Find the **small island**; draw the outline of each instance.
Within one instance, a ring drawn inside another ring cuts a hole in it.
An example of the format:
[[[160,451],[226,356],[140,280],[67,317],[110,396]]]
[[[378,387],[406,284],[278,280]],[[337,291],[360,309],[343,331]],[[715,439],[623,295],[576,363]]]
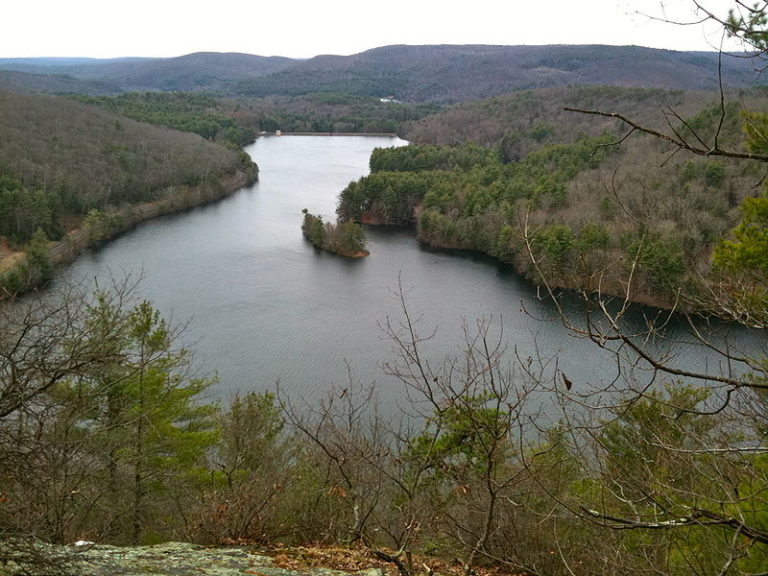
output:
[[[366,248],[367,240],[362,226],[351,220],[341,220],[336,223],[324,223],[321,216],[311,214],[306,208],[301,211],[304,215],[302,226],[303,234],[311,244],[317,248],[349,258],[361,258],[370,255]]]

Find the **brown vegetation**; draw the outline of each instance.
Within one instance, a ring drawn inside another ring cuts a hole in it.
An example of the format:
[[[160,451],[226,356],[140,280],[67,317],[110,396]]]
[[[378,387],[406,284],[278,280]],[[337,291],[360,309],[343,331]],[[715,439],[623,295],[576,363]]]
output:
[[[81,216],[93,208],[154,199],[158,191],[177,184],[195,184],[243,169],[243,160],[238,153],[207,141],[198,136],[139,123],[110,113],[60,98],[0,92],[0,125],[3,135],[0,145],[0,168],[3,174],[14,177],[25,187],[55,191],[61,198],[65,211]]]
[[[623,295],[629,290],[634,301],[666,306],[679,305],[678,294],[708,272],[712,248],[733,229],[741,216],[740,203],[744,198],[758,195],[762,172],[743,140],[744,108],[759,112],[764,106],[761,90],[728,96],[721,107],[718,93],[687,93],[650,89],[575,87],[530,91],[462,105],[412,124],[409,134],[421,145],[374,152],[371,163],[372,173],[343,191],[338,212],[346,217],[387,224],[416,225],[420,241],[439,248],[478,250],[512,264],[536,282],[543,270],[555,286]],[[732,149],[729,160],[718,152],[684,156],[671,141],[649,137],[612,114],[586,116],[565,108],[619,110],[650,130],[663,131],[670,127],[683,137]],[[637,263],[630,287],[624,284],[632,262]]]
[[[83,246],[97,243],[150,217],[213,200],[256,178],[257,168],[244,153],[206,140],[197,135],[143,124],[113,113],[58,97],[24,95],[0,91],[0,129],[4,135],[0,143],[0,235],[14,251],[22,251],[39,229],[47,241],[62,239],[74,230],[86,226],[87,242],[70,241],[55,249],[52,260],[58,263]],[[5,261],[2,282],[9,291],[16,292],[47,277],[50,271],[36,272],[34,263],[24,263],[17,255],[15,268]],[[38,259],[45,269],[49,265]]]

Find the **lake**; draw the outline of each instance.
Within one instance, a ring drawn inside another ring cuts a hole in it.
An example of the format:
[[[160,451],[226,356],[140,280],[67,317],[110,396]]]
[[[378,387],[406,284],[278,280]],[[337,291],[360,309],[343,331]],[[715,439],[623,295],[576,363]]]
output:
[[[551,303],[537,299],[535,288],[508,268],[487,258],[471,254],[457,255],[425,249],[417,242],[413,231],[368,228],[370,257],[352,261],[314,249],[301,235],[302,208],[333,220],[338,193],[349,183],[367,173],[370,153],[376,147],[405,145],[395,137],[351,136],[264,136],[246,150],[260,166],[260,181],[215,204],[148,222],[97,250],[85,254],[60,274],[63,281],[80,282],[102,277],[142,276],[139,292],[176,323],[185,325],[181,341],[193,350],[201,372],[220,378],[208,394],[223,401],[237,392],[272,390],[279,380],[281,391],[313,401],[324,395],[332,384],[344,385],[350,376],[364,383],[376,382],[386,401],[396,399],[402,389],[381,367],[393,357],[391,344],[381,327],[389,319],[396,324],[403,318],[397,288],[402,284],[407,304],[423,335],[438,330],[429,347],[430,362],[438,363],[461,354],[462,323],[490,318],[497,334],[503,325],[503,342],[522,357],[559,354],[559,366],[572,380],[596,383],[615,377],[613,358],[590,343],[574,337],[556,320]],[[684,361],[701,364],[701,351],[689,347],[680,351]]]

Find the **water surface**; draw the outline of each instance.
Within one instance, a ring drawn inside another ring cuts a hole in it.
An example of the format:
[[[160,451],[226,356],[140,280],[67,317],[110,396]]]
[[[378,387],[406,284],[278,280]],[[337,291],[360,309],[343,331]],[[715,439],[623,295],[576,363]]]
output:
[[[175,322],[187,324],[182,339],[192,349],[203,372],[220,378],[209,394],[224,400],[236,392],[274,389],[276,382],[289,394],[317,400],[334,383],[344,385],[350,374],[365,383],[376,382],[390,400],[402,393],[400,386],[382,371],[382,364],[393,359],[392,346],[380,326],[389,320],[396,324],[402,319],[398,287],[403,286],[408,307],[424,335],[438,328],[428,356],[434,364],[461,354],[463,323],[473,324],[479,318],[491,319],[497,334],[502,325],[504,345],[524,358],[559,354],[558,366],[574,381],[595,383],[613,378],[616,370],[611,357],[590,343],[573,337],[559,322],[550,320],[554,315],[550,304],[536,298],[535,288],[508,269],[480,256],[450,254],[422,249],[412,231],[368,229],[370,257],[353,261],[315,250],[301,235],[302,208],[333,220],[338,193],[350,182],[367,173],[370,153],[376,147],[405,145],[405,141],[389,137],[284,136],[261,138],[247,150],[260,166],[260,182],[215,204],[149,222],[100,249],[83,255],[62,275],[71,282],[127,274],[142,277],[140,292]],[[693,354],[692,362],[701,362],[700,352],[691,348],[682,354]]]

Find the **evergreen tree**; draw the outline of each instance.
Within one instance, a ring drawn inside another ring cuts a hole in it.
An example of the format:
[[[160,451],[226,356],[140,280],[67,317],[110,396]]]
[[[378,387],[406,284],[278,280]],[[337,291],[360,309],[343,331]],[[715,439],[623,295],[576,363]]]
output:
[[[315,247],[322,248],[325,244],[325,228],[322,219],[322,217],[313,215],[305,208],[302,212],[304,216],[302,227],[303,234]]]
[[[111,349],[104,353],[115,360],[95,366],[93,372],[76,384],[82,396],[90,398],[90,411],[83,413],[83,425],[91,429],[95,452],[100,454],[104,465],[101,479],[108,488],[111,509],[110,520],[105,528],[114,538],[139,543],[146,540],[150,527],[167,524],[173,508],[181,503],[185,488],[204,475],[208,450],[216,442],[218,431],[213,419],[215,406],[197,404],[196,397],[211,384],[212,380],[188,377],[190,358],[188,350],[173,348],[174,331],[147,300],[127,309],[103,292],[89,311],[89,326],[96,344],[104,337]]]
[[[38,276],[42,282],[46,282],[52,279],[53,275],[53,268],[49,259],[48,252],[48,237],[41,227],[34,233],[27,249],[27,258],[30,268],[31,274]]]

